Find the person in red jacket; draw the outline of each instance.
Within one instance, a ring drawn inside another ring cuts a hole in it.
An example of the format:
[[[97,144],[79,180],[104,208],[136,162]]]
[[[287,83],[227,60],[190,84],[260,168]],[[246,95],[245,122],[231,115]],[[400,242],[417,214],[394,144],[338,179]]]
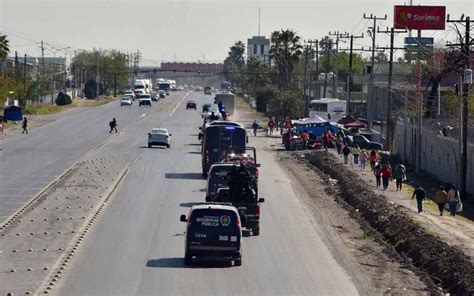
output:
[[[389,164],[385,164],[382,168],[381,173],[382,178],[382,182],[384,190],[385,190],[388,188],[390,179],[392,176],[392,172],[391,168]]]
[[[309,135],[306,131],[306,130],[302,132],[300,136],[301,140],[302,140],[304,149],[307,149],[307,144],[309,139]]]

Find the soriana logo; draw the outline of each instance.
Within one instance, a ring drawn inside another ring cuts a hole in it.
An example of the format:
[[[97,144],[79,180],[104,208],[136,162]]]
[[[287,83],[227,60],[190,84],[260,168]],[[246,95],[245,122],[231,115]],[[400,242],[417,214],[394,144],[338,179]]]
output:
[[[406,6],[396,5],[394,11],[394,28],[399,29],[424,30],[445,30],[445,24],[446,6]]]

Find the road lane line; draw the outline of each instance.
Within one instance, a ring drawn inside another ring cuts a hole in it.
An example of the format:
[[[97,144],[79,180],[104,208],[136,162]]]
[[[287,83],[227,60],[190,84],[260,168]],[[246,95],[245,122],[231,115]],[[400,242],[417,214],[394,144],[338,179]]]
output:
[[[188,92],[175,107],[172,111],[169,116],[170,117],[174,114],[177,109],[182,103],[189,94],[191,94],[191,92]]]

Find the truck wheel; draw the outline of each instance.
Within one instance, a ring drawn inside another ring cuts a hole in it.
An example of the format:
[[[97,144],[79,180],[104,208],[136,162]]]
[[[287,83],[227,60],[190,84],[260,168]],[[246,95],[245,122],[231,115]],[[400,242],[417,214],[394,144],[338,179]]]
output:
[[[236,266],[241,266],[242,264],[242,258],[240,258],[236,260],[235,259],[234,264]]]
[[[148,144],[147,147],[150,148],[153,146],[150,144]]]
[[[260,232],[260,227],[258,226],[254,228],[252,228],[252,232],[254,236],[259,236]]]
[[[166,148],[170,148],[170,144],[165,145],[168,147]]]
[[[187,266],[191,266],[192,264],[192,256],[188,255],[190,254],[185,253],[184,262],[185,265]]]

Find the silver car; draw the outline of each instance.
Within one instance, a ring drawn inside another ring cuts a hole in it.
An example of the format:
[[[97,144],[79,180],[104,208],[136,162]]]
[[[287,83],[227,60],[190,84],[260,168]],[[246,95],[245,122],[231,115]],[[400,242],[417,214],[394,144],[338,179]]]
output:
[[[151,132],[148,133],[148,148],[150,148],[154,145],[167,146],[165,147],[170,148],[170,137],[173,135],[169,133],[167,129],[161,128],[153,128]]]
[[[120,102],[120,106],[132,106],[133,102],[131,97],[129,96],[126,96],[122,97]]]

